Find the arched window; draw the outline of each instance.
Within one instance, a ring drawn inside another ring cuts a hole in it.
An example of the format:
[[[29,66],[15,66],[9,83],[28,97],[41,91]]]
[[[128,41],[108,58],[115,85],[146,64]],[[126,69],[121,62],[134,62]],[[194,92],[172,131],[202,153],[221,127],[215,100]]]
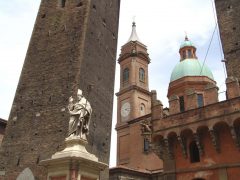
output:
[[[192,141],[189,146],[190,158],[191,163],[201,162],[200,161],[200,155],[197,145],[195,141]]]
[[[129,68],[125,68],[123,71],[123,82],[125,82],[129,80]]]
[[[145,82],[145,72],[143,68],[140,68],[139,71],[139,80],[143,82]]]

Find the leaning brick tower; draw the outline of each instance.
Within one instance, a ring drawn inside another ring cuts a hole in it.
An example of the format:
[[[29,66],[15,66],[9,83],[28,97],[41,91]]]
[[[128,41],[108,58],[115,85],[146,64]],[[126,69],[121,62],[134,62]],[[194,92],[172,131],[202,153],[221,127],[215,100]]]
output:
[[[239,81],[240,79],[240,62],[239,64],[240,58],[240,20],[239,22],[240,14],[240,1],[238,0],[215,0],[216,7],[218,19],[218,21],[220,29],[221,38],[223,46],[223,49],[226,61],[226,67],[228,76],[232,76],[237,77]]]
[[[50,158],[55,152],[64,148],[64,140],[67,134],[69,116],[66,108],[69,97],[76,94],[78,88],[83,89],[83,95],[87,97],[93,108],[93,112],[88,140],[89,141],[88,150],[96,155],[103,162],[108,163],[109,158],[111,127],[112,111],[114,87],[115,63],[119,12],[120,0],[106,0],[102,1],[96,0],[42,0],[29,46],[19,82],[9,118],[5,136],[0,151],[0,179],[13,180],[26,168],[31,170],[35,178],[39,180],[46,179],[46,169],[40,166],[39,163],[42,159]],[[103,173],[103,179],[106,179],[106,173]],[[90,92],[88,87],[92,87]]]

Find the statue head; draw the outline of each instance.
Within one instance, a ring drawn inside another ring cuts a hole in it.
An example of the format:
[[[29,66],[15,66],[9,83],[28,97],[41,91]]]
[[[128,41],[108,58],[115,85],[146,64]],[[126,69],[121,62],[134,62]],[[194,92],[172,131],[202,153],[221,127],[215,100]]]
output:
[[[83,90],[78,89],[77,96],[79,101],[80,100],[81,100],[83,96],[82,91]]]

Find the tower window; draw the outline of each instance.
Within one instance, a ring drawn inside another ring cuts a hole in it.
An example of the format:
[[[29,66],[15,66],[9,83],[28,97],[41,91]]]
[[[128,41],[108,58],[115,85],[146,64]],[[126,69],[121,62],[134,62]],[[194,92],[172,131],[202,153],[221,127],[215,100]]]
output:
[[[146,138],[144,138],[144,149],[143,149],[146,154],[149,150],[149,140]]]
[[[141,102],[140,109],[140,114],[141,116],[145,115],[145,105],[142,103]]]
[[[143,68],[140,68],[139,71],[139,80],[143,82],[145,82],[145,72]]]
[[[129,69],[127,68],[126,67],[123,71],[123,82],[125,82],[129,80]]]
[[[193,52],[189,49],[187,50],[188,58],[193,58],[192,53]]]
[[[203,94],[197,94],[198,107],[203,107],[204,103],[203,102]]]
[[[190,159],[191,163],[201,162],[200,161],[200,154],[197,146],[195,141],[192,141],[190,144],[189,149],[190,155]]]
[[[65,7],[66,0],[59,0],[59,6],[63,8]]]
[[[180,108],[180,112],[184,112],[185,111],[184,100],[184,96],[180,96],[179,98]]]

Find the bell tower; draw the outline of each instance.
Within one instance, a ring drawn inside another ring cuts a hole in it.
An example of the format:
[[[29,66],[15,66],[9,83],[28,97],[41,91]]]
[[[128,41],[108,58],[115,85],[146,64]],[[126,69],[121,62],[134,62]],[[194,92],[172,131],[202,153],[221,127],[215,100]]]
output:
[[[118,124],[124,123],[128,121],[150,113],[151,103],[151,98],[148,85],[148,65],[150,61],[147,51],[147,47],[140,41],[136,32],[136,24],[134,21],[132,24],[132,32],[130,37],[127,43],[122,46],[121,53],[118,61],[120,65],[120,90],[117,94],[118,98]]]
[[[120,65],[120,91],[116,94],[118,99],[117,118],[117,123],[116,127],[117,133],[117,166],[147,171],[155,170],[160,168],[162,168],[162,161],[156,157],[154,153],[149,151],[149,141],[142,134],[142,124],[146,121],[151,121],[151,100],[152,94],[149,90],[148,73],[148,66],[150,62],[149,56],[147,52],[147,48],[140,40],[136,32],[136,25],[134,21],[132,24],[132,32],[129,39],[126,44],[123,45],[121,49],[121,53],[118,61]]]

